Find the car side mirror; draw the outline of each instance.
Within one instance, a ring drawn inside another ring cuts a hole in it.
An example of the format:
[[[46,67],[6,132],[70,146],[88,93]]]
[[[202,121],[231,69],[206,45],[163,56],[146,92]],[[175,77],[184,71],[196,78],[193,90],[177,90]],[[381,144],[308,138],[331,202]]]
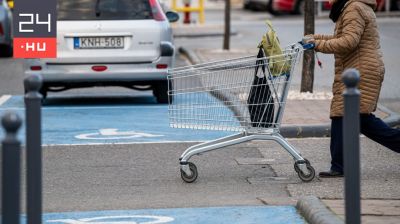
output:
[[[171,11],[167,11],[169,12],[166,12],[166,16],[170,23],[171,22],[175,22],[179,20],[179,14],[175,12]]]

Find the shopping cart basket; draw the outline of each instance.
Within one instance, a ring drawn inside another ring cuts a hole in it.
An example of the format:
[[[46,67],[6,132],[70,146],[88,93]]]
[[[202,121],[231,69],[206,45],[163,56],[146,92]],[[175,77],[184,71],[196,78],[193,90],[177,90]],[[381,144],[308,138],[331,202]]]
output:
[[[229,136],[199,144],[190,147],[180,156],[181,176],[184,181],[190,183],[197,179],[198,173],[195,164],[188,161],[192,156],[212,150],[254,140],[271,140],[280,144],[295,159],[294,168],[301,180],[307,182],[312,180],[315,175],[315,171],[308,160],[302,157],[300,153],[281,135],[279,131],[294,67],[298,58],[306,47],[299,43],[295,43],[286,47],[282,55],[273,56],[274,60],[270,57],[265,57],[260,53],[256,56],[251,56],[221,61],[212,62],[177,68],[170,71],[168,76],[169,90],[169,112],[170,126],[174,128],[181,128],[240,132]],[[278,61],[285,63],[279,63],[279,68],[272,64]]]

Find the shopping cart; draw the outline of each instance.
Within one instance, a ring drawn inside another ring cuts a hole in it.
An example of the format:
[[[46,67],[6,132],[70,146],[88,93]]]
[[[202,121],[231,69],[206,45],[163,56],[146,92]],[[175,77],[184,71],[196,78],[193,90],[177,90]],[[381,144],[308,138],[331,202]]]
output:
[[[169,112],[170,126],[174,128],[181,128],[211,130],[238,132],[232,135],[192,146],[185,150],[180,159],[181,176],[184,181],[190,183],[197,179],[198,172],[194,163],[187,161],[194,155],[224,147],[254,140],[271,140],[280,144],[295,159],[294,168],[301,180],[308,182],[314,178],[316,172],[308,160],[302,157],[300,153],[281,135],[279,131],[294,67],[303,50],[313,46],[296,43],[285,47],[283,54],[271,57],[265,57],[260,53],[256,56],[251,56],[182,67],[171,70],[168,75],[169,91]]]

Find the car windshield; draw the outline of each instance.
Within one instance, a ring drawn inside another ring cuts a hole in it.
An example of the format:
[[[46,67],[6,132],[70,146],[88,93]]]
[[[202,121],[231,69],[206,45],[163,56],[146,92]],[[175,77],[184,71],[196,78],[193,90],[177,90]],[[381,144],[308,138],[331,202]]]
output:
[[[58,0],[57,8],[58,16],[58,20],[134,20],[153,19],[152,11],[148,0]]]

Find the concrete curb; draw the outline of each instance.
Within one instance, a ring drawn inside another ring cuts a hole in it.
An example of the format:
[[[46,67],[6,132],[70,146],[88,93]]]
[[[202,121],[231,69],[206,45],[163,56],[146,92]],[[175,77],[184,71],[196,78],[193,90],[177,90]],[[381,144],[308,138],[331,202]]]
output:
[[[388,117],[384,119],[384,122],[391,126],[391,127],[400,125],[400,114],[396,113],[392,111],[386,107],[382,105],[378,104],[378,108],[385,113],[389,114],[389,116]]]
[[[296,138],[319,137],[330,137],[330,123],[325,124],[307,125],[297,125],[283,126],[279,129],[282,135],[287,138]],[[383,106],[383,105],[378,104],[379,109],[390,115],[382,120],[390,126],[396,126],[400,125],[400,115]],[[198,64],[202,63],[201,59],[198,56],[193,50],[183,47],[179,47],[179,52],[187,57],[192,64]],[[229,98],[228,96],[225,98]]]
[[[201,61],[198,57],[196,53],[194,51],[187,48],[181,46],[181,47],[178,48],[179,53],[180,53],[188,58],[189,61],[193,64],[200,64],[201,62]]]
[[[197,33],[191,33],[187,32],[187,33],[174,34],[173,36],[176,38],[193,38],[210,37],[219,37],[224,36],[224,33],[222,32],[215,32]],[[231,33],[231,37],[232,36],[239,34],[235,31],[232,31]]]
[[[183,31],[179,31],[180,28],[175,28],[173,30],[175,29],[175,33],[174,31],[173,34],[174,38],[193,38],[212,37],[217,37],[224,36],[224,35],[223,26],[221,31],[211,31],[197,32]],[[236,30],[232,29],[230,33],[230,36],[234,36],[238,34],[238,33]]]
[[[313,196],[305,196],[307,197],[300,198],[297,203],[296,207],[301,215],[305,218],[308,223],[313,224],[344,224],[344,221],[340,218],[334,213],[326,207],[324,203],[320,201],[317,197]]]
[[[315,125],[297,125],[285,126],[281,126],[280,131],[281,135],[287,138],[298,138],[319,137],[330,137],[330,124],[317,124]]]

